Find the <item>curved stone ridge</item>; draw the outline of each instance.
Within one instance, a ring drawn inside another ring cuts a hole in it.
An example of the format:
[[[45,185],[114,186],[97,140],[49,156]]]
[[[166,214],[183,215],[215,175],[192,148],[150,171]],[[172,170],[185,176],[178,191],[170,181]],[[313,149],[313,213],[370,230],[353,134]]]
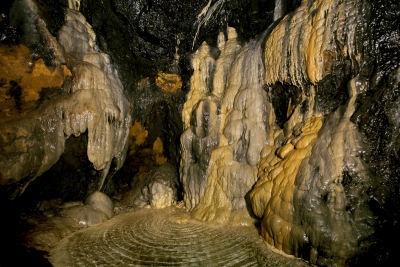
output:
[[[50,254],[50,262],[56,266],[307,266],[304,262],[292,258],[288,258],[270,251],[266,247],[254,227],[238,227],[200,222],[190,218],[189,214],[179,209],[167,208],[169,209],[155,210],[147,209],[121,214],[101,225],[92,227],[76,233],[69,238],[62,241]]]

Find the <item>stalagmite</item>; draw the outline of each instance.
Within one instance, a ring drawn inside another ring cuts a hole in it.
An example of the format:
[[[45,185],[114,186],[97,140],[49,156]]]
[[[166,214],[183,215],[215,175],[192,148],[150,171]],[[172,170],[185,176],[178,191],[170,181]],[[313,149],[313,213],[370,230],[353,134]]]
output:
[[[321,107],[319,82],[330,75],[337,61],[350,62],[351,71],[359,64],[360,57],[355,55],[354,36],[358,14],[358,1],[310,1],[305,1],[294,11],[286,15],[273,29],[269,29],[256,40],[252,40],[241,47],[232,28],[228,28],[228,41],[222,33],[218,37],[218,47],[220,55],[216,62],[215,73],[208,79],[213,81],[212,93],[221,101],[219,143],[205,146],[206,139],[198,139],[186,132],[181,136],[183,158],[181,164],[182,183],[186,188],[197,172],[188,172],[189,167],[203,157],[194,147],[208,147],[207,154],[210,159],[202,162],[202,182],[196,182],[200,194],[184,190],[185,203],[194,218],[205,221],[235,224],[252,224],[251,212],[261,220],[261,233],[268,243],[288,254],[308,258],[312,264],[325,265],[344,264],[367,246],[369,242],[358,244],[372,234],[373,219],[364,192],[371,183],[371,174],[363,158],[369,151],[362,142],[363,137],[350,119],[355,110],[355,101],[359,92],[368,91],[368,85],[360,78],[355,78],[348,83],[349,100],[325,118],[326,111]],[[283,88],[295,88],[297,93],[286,100],[287,109],[283,113],[285,122],[280,130],[275,123],[275,109],[277,104],[273,98],[276,83]],[[194,81],[200,77],[195,68],[188,100],[185,105],[192,106],[205,100],[208,89],[194,97],[194,93],[200,86]],[[182,114],[187,126],[189,115],[198,117],[209,113],[199,104],[192,112],[187,108]],[[274,20],[282,16],[280,1],[276,1]],[[354,183],[348,188],[348,178]],[[188,151],[194,151],[189,158]],[[196,55],[205,48],[201,47]]]
[[[241,49],[236,40],[236,31],[232,28],[228,28],[228,41],[224,42],[223,35],[219,36],[219,47],[222,51],[218,60],[214,76],[208,78],[214,80],[212,92],[221,97],[221,99],[213,95],[205,97],[198,102],[197,108],[193,111],[192,116],[207,116],[208,124],[212,123],[218,142],[204,138],[200,141],[188,130],[181,136],[182,150],[181,173],[183,186],[188,189],[184,191],[185,204],[195,218],[207,221],[220,222],[229,222],[236,225],[249,225],[253,223],[248,210],[245,197],[256,180],[256,166],[260,158],[260,153],[263,147],[268,143],[266,121],[272,117],[269,113],[271,107],[266,102],[266,94],[262,88],[264,83],[264,71],[261,56],[261,42],[252,41]],[[211,98],[217,99],[220,107],[216,117],[207,109],[208,105],[199,104]],[[191,90],[186,105],[192,101],[199,101],[191,97],[197,88],[197,76],[196,68],[192,78]],[[194,183],[197,187],[196,192],[191,190],[194,177],[198,176],[201,172],[201,183],[197,178]],[[200,170],[189,172],[189,168],[196,166],[200,162]],[[196,148],[197,146],[206,148],[207,154]],[[184,121],[188,115],[184,109],[183,115]],[[196,123],[197,128],[207,126]]]
[[[384,265],[396,256],[396,248],[387,241],[398,239],[400,194],[400,8],[397,0],[284,0],[130,1],[118,0],[86,1],[14,0],[0,6],[0,195],[4,200],[6,232],[14,233],[13,225],[34,225],[26,234],[26,246],[51,252],[50,261],[56,265],[121,265],[280,266],[304,265],[297,257],[317,266],[345,266]],[[292,258],[264,257],[265,244],[274,251]],[[4,243],[15,242],[11,233]],[[123,167],[128,149],[130,158]]]

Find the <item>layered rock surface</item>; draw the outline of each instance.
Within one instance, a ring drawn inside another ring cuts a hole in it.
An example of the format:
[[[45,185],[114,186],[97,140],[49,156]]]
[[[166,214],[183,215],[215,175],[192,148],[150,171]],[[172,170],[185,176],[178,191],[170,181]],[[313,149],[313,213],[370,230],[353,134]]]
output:
[[[221,53],[211,53],[215,48],[206,48],[204,43],[194,55],[191,88],[182,116],[186,130],[181,137],[182,148],[181,175],[186,206],[195,219],[235,224],[251,224],[253,215],[261,220],[261,233],[267,242],[286,253],[307,259],[310,263],[325,266],[356,264],[374,243],[376,227],[382,221],[373,215],[376,210],[373,198],[383,204],[383,194],[377,181],[392,180],[381,173],[376,177],[376,166],[370,160],[377,161],[376,151],[389,155],[394,152],[385,152],[375,144],[366,141],[372,132],[364,118],[358,110],[357,101],[386,85],[375,86],[383,77],[390,77],[391,83],[386,83],[390,107],[394,106],[397,98],[388,92],[397,88],[397,71],[387,72],[379,65],[374,71],[366,61],[371,61],[370,54],[376,53],[368,44],[371,37],[361,25],[374,19],[367,14],[363,16],[366,7],[377,8],[376,3],[367,3],[363,1],[303,1],[296,10],[279,19],[256,40],[252,40],[241,46],[232,37],[225,42],[225,36],[234,36],[231,28],[218,36],[218,48]],[[198,138],[192,129],[202,124],[203,131],[213,124],[216,138]],[[219,100],[221,107],[212,112],[201,104],[211,98]],[[391,114],[397,114],[393,108],[387,108],[386,116],[392,128],[396,125]],[[189,124],[190,115],[194,118],[202,117],[207,123]],[[399,166],[390,168],[378,164],[394,175]],[[194,166],[201,166],[201,170],[192,175],[189,170]],[[212,77],[204,77],[207,70],[214,69]],[[196,71],[196,64],[200,64],[200,71]],[[199,151],[196,146],[207,148]],[[394,139],[386,139],[394,145]],[[203,61],[196,60],[201,54]],[[194,182],[197,191],[192,190]],[[359,126],[362,119],[364,128]],[[201,172],[201,177],[193,178]]]
[[[57,162],[64,149],[66,139],[71,135],[77,136],[88,131],[88,141],[87,154],[95,169],[103,170],[103,179],[107,175],[112,161],[114,160],[116,169],[121,168],[126,156],[130,123],[129,104],[123,93],[123,88],[116,71],[110,62],[108,55],[96,51],[94,33],[82,14],[74,10],[68,10],[65,26],[59,31],[58,40],[67,52],[63,54],[59,44],[48,32],[38,15],[35,3],[30,1],[15,1],[12,11],[16,13],[20,10],[29,13],[33,24],[29,27],[35,27],[40,29],[25,34],[26,43],[33,45],[38,37],[48,41],[49,46],[55,47],[53,55],[57,60],[53,62],[58,66],[54,71],[44,69],[40,74],[41,61],[27,63],[34,66],[31,74],[28,68],[24,69],[24,63],[15,66],[14,70],[22,79],[19,86],[21,91],[18,95],[11,89],[17,110],[25,113],[29,111],[28,106],[25,112],[22,108],[29,105],[29,100],[39,100],[38,95],[46,91],[40,88],[51,88],[58,87],[60,92],[50,101],[46,101],[36,110],[19,119],[3,123],[1,129],[1,184],[6,184],[22,180],[27,181],[17,194],[22,193],[29,182],[42,174]],[[7,70],[5,81],[16,79]],[[18,162],[13,168],[7,168],[11,162]],[[42,83],[37,83],[34,79],[39,75]],[[25,60],[23,55],[14,54],[21,57],[16,62]],[[21,18],[23,26],[30,22]],[[29,85],[25,80],[29,80],[34,85]],[[29,98],[28,92],[34,96]],[[62,64],[65,56],[66,62]],[[51,93],[52,89],[46,89]],[[45,78],[51,76],[50,80]]]
[[[322,266],[380,264],[397,253],[387,240],[399,237],[399,179],[400,175],[399,102],[399,64],[400,60],[399,6],[397,0],[293,1],[183,1],[110,1],[16,0],[11,11],[9,25],[6,16],[0,15],[0,42],[15,43],[17,36],[25,46],[1,47],[1,62],[0,89],[1,118],[0,165],[1,196],[5,198],[18,186],[17,195],[25,189],[24,185],[42,174],[51,177],[27,187],[39,202],[28,199],[20,204],[35,208],[44,203],[41,188],[53,189],[62,179],[60,173],[78,174],[61,187],[63,194],[82,199],[86,193],[101,188],[119,200],[126,192],[142,185],[136,198],[129,198],[139,206],[163,207],[175,203],[178,187],[172,172],[179,157],[177,150],[181,132],[181,161],[180,170],[184,202],[193,217],[200,220],[238,225],[251,225],[256,221],[260,222],[260,233],[268,243],[283,251]],[[39,241],[46,246],[75,230],[76,222],[69,217],[68,221],[49,220],[60,228]],[[92,220],[102,221],[109,217],[89,207],[77,205],[68,209],[73,217],[91,224]],[[129,160],[122,170],[114,174],[124,161],[129,139]],[[128,112],[127,101],[122,95],[122,82],[132,104]],[[128,113],[132,113],[135,123],[131,128]],[[199,48],[190,58],[191,48],[201,44]],[[186,104],[182,101],[190,83]],[[118,74],[110,62],[118,63]],[[44,172],[52,166],[54,173]],[[61,10],[68,5],[74,10]],[[163,166],[167,161],[174,166]],[[227,28],[226,23],[238,29]]]
[[[193,219],[183,210],[169,208],[161,210],[150,210],[146,209],[118,215],[112,220],[102,225],[97,226],[78,232],[52,250],[50,254],[50,262],[55,266],[79,266],[83,264],[89,266],[107,265],[113,263],[123,266],[131,265],[138,266],[273,266],[306,266],[306,263],[296,259],[291,259],[268,250],[266,246],[258,236],[257,230],[252,227],[236,227],[200,222]]]

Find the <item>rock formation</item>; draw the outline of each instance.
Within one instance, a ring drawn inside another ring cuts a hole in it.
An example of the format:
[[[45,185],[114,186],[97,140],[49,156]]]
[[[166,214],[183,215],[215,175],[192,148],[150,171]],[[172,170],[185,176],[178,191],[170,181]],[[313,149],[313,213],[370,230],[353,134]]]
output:
[[[57,162],[64,149],[66,139],[72,134],[76,136],[88,131],[88,143],[87,154],[95,169],[103,171],[103,179],[107,176],[111,163],[115,159],[116,169],[120,168],[125,160],[130,123],[129,104],[123,93],[123,88],[116,71],[110,63],[108,55],[96,52],[95,41],[95,35],[90,26],[80,12],[71,9],[67,11],[66,23],[58,33],[58,40],[60,44],[48,33],[37,13],[37,8],[34,2],[27,0],[14,2],[13,12],[27,12],[34,21],[23,21],[23,26],[40,28],[39,32],[35,31],[24,34],[30,46],[36,42],[35,38],[48,38],[49,45],[53,45],[58,49],[64,48],[68,55],[56,50],[54,54],[66,59],[65,63],[55,62],[72,73],[72,78],[57,86],[62,86],[62,96],[43,104],[36,110],[16,120],[4,122],[1,128],[2,141],[2,152],[0,164],[1,174],[1,183],[6,184],[28,178],[27,182],[18,190],[17,195],[22,193],[30,182],[42,174]],[[30,89],[27,84],[27,88],[21,88],[22,92],[19,96],[13,93],[14,99],[20,99],[22,95],[28,95]],[[18,162],[13,168],[8,168],[11,162]],[[26,99],[15,100],[15,106],[20,106],[19,102]],[[42,85],[49,87],[54,85],[50,82]],[[24,69],[20,69],[20,75],[23,76]],[[5,81],[12,78],[6,74]],[[61,73],[61,78],[66,75]],[[102,187],[102,181],[98,187]]]
[[[184,108],[183,119],[188,130],[181,137],[182,149],[181,174],[184,192],[185,205],[195,219],[235,224],[252,224],[251,216],[261,219],[261,233],[267,242],[286,253],[307,259],[310,263],[325,266],[355,264],[357,260],[374,242],[374,229],[379,221],[374,215],[372,200],[377,193],[378,179],[372,169],[370,148],[375,146],[366,142],[365,130],[356,122],[357,101],[376,88],[375,80],[382,77],[366,76],[365,72],[373,71],[364,65],[369,53],[366,49],[360,51],[360,42],[368,43],[359,22],[373,18],[363,16],[363,8],[375,6],[361,1],[302,1],[298,8],[281,18],[255,40],[251,40],[240,48],[233,37],[225,42],[224,33],[218,35],[218,47],[220,54],[216,61],[216,67],[211,77],[201,78],[200,72],[193,72],[190,92],[185,106],[193,106],[192,116],[208,116],[209,112],[201,103],[211,97],[200,93],[202,88],[196,80],[212,80],[212,87],[205,90],[221,102],[219,116],[210,116],[208,125],[217,123],[219,130],[218,143],[208,138],[197,139],[190,131],[187,124],[189,112]],[[193,191],[187,169],[200,162],[202,177],[195,182],[197,189]],[[195,159],[205,156],[202,152],[195,149],[196,145],[207,148],[208,160],[201,162]],[[202,53],[203,45],[193,57],[193,66],[198,54]],[[398,78],[394,78],[390,88],[396,88]],[[225,34],[233,36],[232,29],[228,28]],[[209,69],[206,65],[198,68],[202,70]],[[392,118],[392,111],[388,111],[388,118]],[[391,77],[396,77],[395,70]]]
[[[14,214],[8,228],[28,210],[31,215],[37,211],[56,217],[48,221],[53,230],[28,239],[46,249],[80,227],[104,221],[112,216],[113,204],[116,212],[145,207],[161,209],[179,203],[196,219],[211,223],[257,226],[263,239],[281,252],[299,257],[319,266],[363,266],[369,264],[382,265],[395,256],[396,251],[387,241],[399,237],[400,124],[399,120],[400,86],[400,7],[397,0],[292,0],[212,0],[190,1],[116,0],[92,1],[62,0],[6,0],[0,8],[0,203],[4,214]],[[110,196],[107,215],[91,205],[81,205],[86,195],[98,190]],[[71,201],[79,201],[79,205],[68,206]]]

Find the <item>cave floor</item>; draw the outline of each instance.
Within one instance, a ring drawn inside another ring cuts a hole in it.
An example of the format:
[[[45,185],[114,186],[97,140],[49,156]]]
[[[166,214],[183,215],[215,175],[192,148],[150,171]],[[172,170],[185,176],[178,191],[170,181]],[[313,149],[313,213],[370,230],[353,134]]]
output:
[[[286,257],[270,250],[259,236],[256,227],[231,226],[201,222],[192,219],[188,213],[178,208],[167,208],[162,210],[150,209],[144,209],[120,214],[103,224],[91,227],[77,232],[61,241],[61,243],[50,252],[49,261],[55,266],[308,266],[308,264],[298,259]]]

